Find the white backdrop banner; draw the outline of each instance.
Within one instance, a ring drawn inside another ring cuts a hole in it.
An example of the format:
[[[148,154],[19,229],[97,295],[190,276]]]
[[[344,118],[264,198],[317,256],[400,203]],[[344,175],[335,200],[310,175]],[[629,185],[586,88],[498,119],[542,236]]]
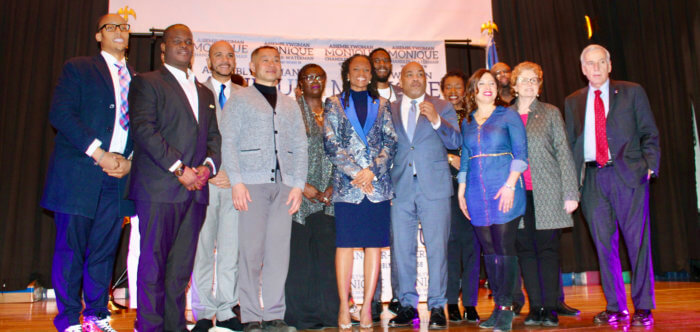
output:
[[[485,45],[486,39],[480,33],[481,24],[492,19],[491,1],[481,0],[380,0],[227,0],[202,0],[198,1],[184,0],[110,0],[109,11],[115,13],[121,11],[132,25],[132,32],[147,32],[152,28],[163,29],[172,24],[181,23],[188,25],[193,31],[234,32],[242,34],[281,35],[303,38],[404,40],[422,40],[471,39],[474,44]]]
[[[342,91],[342,83],[340,79],[341,63],[350,56],[358,53],[368,55],[374,48],[381,47],[386,49],[391,55],[393,67],[391,82],[395,84],[399,82],[399,76],[402,66],[411,61],[416,61],[424,66],[427,79],[427,93],[434,96],[440,96],[440,80],[446,71],[445,48],[443,41],[400,41],[303,39],[275,36],[244,35],[240,34],[198,32],[193,32],[195,43],[195,53],[193,69],[199,81],[204,82],[211,75],[206,63],[209,49],[213,43],[219,40],[228,41],[233,46],[236,56],[236,73],[242,76],[252,85],[253,80],[249,70],[250,56],[254,49],[263,45],[275,46],[280,52],[283,74],[278,88],[281,93],[293,96],[297,81],[298,72],[305,64],[312,63],[320,65],[327,72],[327,81],[324,96],[334,95]]]

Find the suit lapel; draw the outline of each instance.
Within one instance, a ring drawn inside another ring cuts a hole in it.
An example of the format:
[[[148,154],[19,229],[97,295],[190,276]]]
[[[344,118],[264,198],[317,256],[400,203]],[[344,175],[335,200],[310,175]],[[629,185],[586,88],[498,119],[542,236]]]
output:
[[[372,99],[368,94],[367,107],[367,115],[363,130],[366,137],[373,127],[376,120],[378,116],[378,112],[380,105],[379,101]]]
[[[577,111],[576,115],[578,123],[580,126],[578,129],[578,136],[583,135],[583,131],[585,127],[585,122],[586,106],[588,91],[589,87],[583,89],[579,95],[576,100],[577,107],[576,108]]]
[[[613,115],[616,108],[616,104],[618,91],[618,86],[616,81],[610,80],[608,95],[609,93],[609,108],[608,113],[606,117],[606,127],[608,122],[607,119],[611,119],[612,114]]]
[[[349,103],[348,107],[344,108],[344,111],[348,119],[356,132],[363,142],[367,145],[367,139],[364,130],[364,128],[360,125],[354,104],[352,97],[348,98]],[[341,101],[344,97],[342,94],[340,99]],[[342,101],[341,104],[342,107]]]
[[[107,89],[108,95],[113,96],[112,103],[116,106],[116,100],[117,96],[114,95],[115,88],[112,79],[111,74],[107,66],[106,60],[104,59],[102,55],[98,55],[93,58],[94,60],[94,64],[101,77],[104,84]]]
[[[401,113],[401,105],[403,96],[397,96],[397,100],[391,104],[392,112],[392,120],[396,129],[397,134],[402,135],[408,140],[410,141],[406,132],[406,129],[404,128]]]
[[[207,111],[210,109],[216,113],[217,110],[216,105],[213,105],[208,102],[207,94],[211,95],[210,90],[202,84],[195,80],[195,84],[197,89],[198,99],[198,126],[201,128],[206,128],[208,125]]]
[[[189,116],[194,122],[196,126],[197,120],[195,117],[194,113],[187,97],[183,89],[177,80],[172,73],[170,73],[168,69],[162,66],[161,71],[165,81],[171,86],[172,90],[173,89],[180,100],[185,110],[189,112]]]

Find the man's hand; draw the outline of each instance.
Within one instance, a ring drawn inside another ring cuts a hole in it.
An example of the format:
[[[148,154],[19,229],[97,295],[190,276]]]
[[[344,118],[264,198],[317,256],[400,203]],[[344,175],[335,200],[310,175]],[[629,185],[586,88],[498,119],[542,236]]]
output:
[[[210,169],[203,165],[199,165],[195,170],[195,171],[197,175],[197,190],[201,190],[207,183],[209,179],[210,173]]]
[[[296,188],[292,188],[288,196],[288,198],[285,204],[290,206],[288,212],[291,216],[292,215],[297,212],[301,204],[302,198],[302,190],[299,188],[294,187]]]
[[[248,211],[248,202],[252,202],[249,192],[246,186],[242,183],[238,183],[232,187],[232,196],[234,208],[239,211]]]
[[[210,183],[220,188],[225,189],[231,188],[230,180],[227,176],[226,172],[222,169],[220,169],[216,176],[212,177],[214,178],[209,179],[209,183]]]
[[[188,191],[198,190],[202,188],[197,186],[198,176],[195,170],[185,165],[183,175],[177,178],[178,180]]]
[[[572,213],[577,209],[578,205],[578,201],[572,200],[565,200],[564,205],[564,209],[568,215]]]
[[[420,114],[425,116],[430,122],[430,123],[434,125],[438,124],[439,116],[434,106],[431,102],[425,101],[424,101],[419,104],[419,108]]]
[[[131,161],[126,159],[122,156],[118,154],[114,154],[110,153],[113,157],[117,164],[115,168],[111,169],[103,168],[103,171],[108,175],[117,178],[121,178],[130,172],[131,165]],[[108,157],[106,155],[103,159]]]
[[[459,170],[461,166],[461,160],[460,156],[452,154],[448,154],[448,160],[451,166],[457,170]]]
[[[304,188],[303,195],[306,198],[313,203],[314,203],[318,202],[320,192],[319,191],[319,190],[312,185],[308,183],[306,183]]]

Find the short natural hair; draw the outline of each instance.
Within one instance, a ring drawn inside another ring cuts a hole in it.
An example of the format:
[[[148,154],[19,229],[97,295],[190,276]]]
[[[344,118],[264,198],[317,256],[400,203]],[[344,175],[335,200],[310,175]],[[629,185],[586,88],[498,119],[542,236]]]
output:
[[[583,49],[580,56],[580,61],[582,65],[584,62],[584,58],[585,54],[592,50],[599,49],[604,51],[606,55],[606,59],[610,62],[611,58],[609,51],[604,47],[600,45],[596,44],[593,44],[589,45]]]
[[[386,52],[389,57],[390,62],[391,60],[391,56],[389,52],[385,49],[380,47],[381,48],[376,48],[372,50],[369,54],[369,56],[370,60],[372,56],[376,53],[380,51]]]
[[[251,54],[251,61],[254,61],[260,51],[264,49],[271,49],[275,51],[279,54],[279,50],[276,48],[272,46],[268,45],[262,45],[264,46],[257,47]]]
[[[463,84],[466,90],[467,78],[466,76],[462,71],[458,70],[451,70],[443,76],[440,82],[440,86],[441,90],[444,90],[445,86],[445,82],[447,78],[452,77],[456,77],[462,80]]]
[[[543,75],[543,71],[540,65],[534,62],[524,61],[517,65],[512,71],[510,79],[511,90],[511,94],[515,94],[513,87],[517,84],[517,80],[521,73],[526,70],[530,70],[534,72],[540,80],[540,84],[539,88],[538,93],[540,93],[542,89]]]

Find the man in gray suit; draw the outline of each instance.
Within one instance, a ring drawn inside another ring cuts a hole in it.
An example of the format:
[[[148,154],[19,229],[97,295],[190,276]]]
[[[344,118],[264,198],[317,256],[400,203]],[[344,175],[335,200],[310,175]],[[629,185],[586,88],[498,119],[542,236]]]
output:
[[[424,68],[414,61],[404,66],[401,73],[401,84],[405,93],[392,106],[393,121],[398,139],[397,149],[391,174],[396,196],[391,206],[392,228],[392,244],[397,266],[399,285],[398,296],[402,306],[399,312],[388,324],[392,327],[410,325],[417,317],[418,295],[416,289],[416,259],[418,226],[420,222],[426,247],[429,274],[428,307],[431,312],[429,328],[446,328],[446,318],[444,313],[447,271],[447,248],[450,226],[450,201],[453,191],[446,149],[457,149],[460,144],[460,134],[455,110],[450,103],[425,95],[426,79]]]
[[[221,129],[223,133],[222,161],[232,186],[233,205],[239,212],[239,264],[238,287],[240,299],[242,323],[247,323],[244,330],[259,332],[263,329],[274,332],[294,330],[283,321],[286,309],[285,304],[284,287],[288,270],[292,215],[299,209],[307,175],[307,141],[304,122],[298,105],[293,99],[279,94],[276,85],[282,74],[279,51],[272,46],[262,46],[252,52],[250,67],[256,82],[251,86],[234,91],[223,112]],[[264,309],[260,302],[260,294],[264,304]]]
[[[222,169],[216,176],[209,180],[210,198],[205,220],[200,232],[192,277],[192,305],[194,317],[198,320],[192,332],[204,332],[213,327],[212,317],[216,317],[216,326],[233,330],[242,330],[239,318],[235,316],[233,308],[239,303],[236,285],[238,258],[238,213],[235,209],[231,197],[231,185],[225,170]],[[241,87],[231,82],[231,74],[235,67],[235,56],[233,48],[228,42],[222,40],[211,45],[207,62],[211,75],[204,85],[214,94],[216,102],[216,116],[219,123],[221,119],[221,111],[232,92]],[[212,291],[215,270],[216,272],[216,296]]]

